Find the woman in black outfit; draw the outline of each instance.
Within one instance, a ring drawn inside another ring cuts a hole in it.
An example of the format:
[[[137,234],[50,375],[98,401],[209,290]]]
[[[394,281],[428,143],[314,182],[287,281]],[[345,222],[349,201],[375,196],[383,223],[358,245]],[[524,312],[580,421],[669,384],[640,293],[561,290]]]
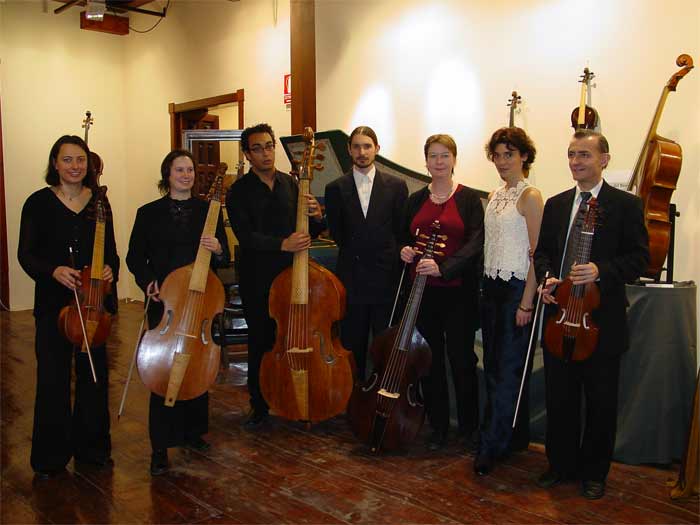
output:
[[[476,371],[477,358],[473,349],[475,332],[478,327],[478,286],[484,241],[483,208],[478,195],[474,190],[454,182],[453,175],[457,152],[456,144],[450,135],[429,136],[424,147],[427,168],[432,177],[432,183],[408,197],[403,229],[405,245],[401,251],[401,259],[411,265],[411,274],[428,275],[416,326],[432,350],[431,376],[425,385],[428,414],[433,432],[427,444],[428,450],[438,450],[446,444],[449,426],[449,404],[445,357],[449,358],[456,395],[459,437],[473,450],[478,424],[478,383]],[[436,255],[434,259],[420,259],[413,248],[415,231],[428,235],[435,220],[441,222],[440,234],[448,236],[439,250],[444,255]]]
[[[97,183],[88,147],[80,137],[64,135],[51,147],[45,180],[50,185],[30,195],[22,209],[18,253],[19,264],[35,282],[34,312],[36,329],[35,350],[37,361],[37,380],[31,455],[31,465],[38,478],[45,479],[62,473],[72,456],[76,463],[86,463],[102,467],[111,465],[110,419],[108,409],[108,373],[105,345],[90,348],[98,383],[93,378],[87,354],[76,348],[59,333],[57,320],[60,310],[74,299],[73,289],[80,286],[80,268],[91,265],[95,231],[95,202]],[[107,218],[105,234],[103,279],[114,284],[118,278],[119,265],[109,204],[105,197],[104,202]],[[74,404],[71,410],[71,366],[74,355],[76,379]],[[114,311],[115,302],[107,299],[104,306]],[[72,262],[69,247],[73,250]]]
[[[211,260],[213,266],[223,266],[229,258],[225,250],[225,236],[221,219],[217,226],[216,236],[202,235],[208,209],[208,203],[192,197],[192,189],[195,179],[194,160],[190,152],[183,150],[174,150],[165,157],[161,165],[161,179],[157,185],[164,196],[139,208],[131,234],[126,262],[137,283],[151,300],[147,314],[149,327],[153,328],[159,324],[163,314],[163,305],[159,298],[159,287],[171,271],[194,262],[200,245],[211,251],[214,255]],[[160,475],[168,470],[167,447],[182,446],[201,451],[207,450],[210,446],[202,437],[208,430],[208,392],[192,400],[177,401],[173,407],[165,406],[163,397],[152,392],[150,399],[149,416],[149,431],[152,448],[151,475]]]

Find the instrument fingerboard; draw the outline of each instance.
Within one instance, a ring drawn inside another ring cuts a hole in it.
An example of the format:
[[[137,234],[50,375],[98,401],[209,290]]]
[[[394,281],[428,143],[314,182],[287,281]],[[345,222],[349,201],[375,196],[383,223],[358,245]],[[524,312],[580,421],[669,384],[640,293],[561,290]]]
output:
[[[200,245],[197,254],[189,284],[189,290],[203,293],[205,292],[211,257],[211,252],[206,248]],[[218,218],[220,211],[220,202],[213,199],[210,202],[206,220],[202,235],[215,235]]]
[[[101,280],[102,278],[104,262],[104,251],[105,229],[105,222],[97,220],[96,224],[91,267],[91,278],[94,279]]]

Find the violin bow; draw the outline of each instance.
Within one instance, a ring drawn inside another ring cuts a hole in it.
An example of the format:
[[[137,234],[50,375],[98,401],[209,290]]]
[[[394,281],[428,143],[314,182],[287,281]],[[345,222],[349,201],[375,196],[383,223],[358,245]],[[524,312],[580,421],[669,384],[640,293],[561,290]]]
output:
[[[89,344],[86,330],[80,304],[79,297],[77,293],[77,288],[73,288],[73,292],[80,321],[83,335],[84,343],[88,357],[89,362],[93,378],[95,384],[97,384],[96,374]],[[72,246],[69,246],[70,257],[73,268],[74,266],[75,268],[73,251]]]
[[[395,298],[393,305],[391,314],[390,316],[388,328],[392,326],[392,322],[394,318],[395,311],[397,306],[399,297],[402,287],[402,285],[407,265],[408,264],[404,262],[402,271]],[[417,228],[414,236],[418,235],[419,231]]]
[[[119,421],[123,411],[128,390],[135,365],[139,346],[142,337],[145,321],[147,317],[148,308],[152,297],[148,295],[145,305],[143,314],[140,325],[137,339],[135,345],[129,370],[123,392],[117,417]]]
[[[514,430],[516,423],[522,396],[529,362],[532,349],[532,345],[537,327],[537,320],[542,302],[542,297],[547,279],[549,278],[550,273],[547,271],[541,283],[540,291],[539,291],[533,318],[532,326],[525,363],[522,376],[516,405],[512,425]]]

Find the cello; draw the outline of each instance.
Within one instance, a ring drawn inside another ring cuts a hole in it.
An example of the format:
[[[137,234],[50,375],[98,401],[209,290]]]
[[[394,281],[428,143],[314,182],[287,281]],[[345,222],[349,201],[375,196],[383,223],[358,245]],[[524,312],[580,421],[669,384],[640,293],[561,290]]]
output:
[[[515,91],[513,91],[507,105],[509,108],[509,127],[514,127],[515,117],[515,113],[517,108],[522,102],[522,97]]]
[[[342,413],[346,408],[353,386],[354,361],[351,353],[342,346],[333,325],[343,317],[346,300],[345,289],[336,276],[315,261],[309,259],[308,249],[294,253],[292,267],[281,272],[272,283],[269,298],[269,314],[277,325],[277,336],[272,350],[263,356],[260,371],[260,387],[265,400],[275,413],[287,419],[315,423]],[[310,184],[314,170],[322,169],[314,162],[323,158],[316,154],[316,149],[324,149],[315,145],[313,130],[307,127],[304,133],[305,147],[299,169],[299,185],[296,222],[296,232],[309,233],[306,197],[310,192]]]
[[[212,339],[211,330],[215,315],[224,310],[224,291],[222,283],[210,268],[211,252],[200,244],[194,262],[173,271],[167,276],[161,286],[159,295],[164,307],[163,317],[157,326],[144,334],[138,348],[137,369],[144,384],[154,393],[165,398],[165,405],[172,407],[176,400],[187,400],[196,398],[206,392],[215,379],[219,368],[220,348]],[[222,176],[218,174],[210,189],[211,197],[202,235],[215,235],[221,204]]]
[[[111,331],[112,315],[105,309],[104,298],[111,293],[111,283],[103,279],[105,238],[105,227],[108,213],[105,204],[107,187],[98,185],[103,168],[102,159],[95,153],[90,151],[90,161],[95,171],[96,188],[90,188],[96,193],[95,202],[95,229],[91,265],[81,269],[81,284],[72,303],[61,309],[58,319],[59,330],[69,342],[76,346],[80,346],[82,352],[89,352],[90,347],[103,345]],[[90,111],[87,111],[83,126],[85,130],[85,141],[87,145],[89,129],[93,121]]]
[[[580,80],[581,86],[580,104],[571,112],[571,124],[574,130],[585,129],[589,129],[593,130],[597,128],[599,124],[599,117],[597,111],[590,105],[591,93],[591,81],[596,75],[586,67]]]
[[[669,93],[676,90],[678,82],[694,67],[692,57],[682,53],[675,62],[681,69],[673,74],[663,89],[649,130],[646,136],[627,189],[636,193],[643,200],[645,222],[649,236],[649,248],[650,262],[644,276],[658,280],[668,253],[671,239],[670,201],[678,180],[682,164],[682,149],[679,144],[656,133],[663,109]]]
[[[597,348],[599,330],[597,325],[592,319],[592,312],[600,306],[600,293],[598,285],[594,282],[583,285],[574,285],[568,276],[557,287],[555,295],[557,303],[557,312],[548,319],[544,332],[544,347],[554,356],[566,362],[587,360]],[[598,214],[598,204],[596,198],[590,198],[587,204],[587,208],[578,242],[576,246],[575,258],[576,264],[585,264],[589,263]]]
[[[368,443],[371,452],[401,448],[414,440],[424,422],[425,406],[419,384],[420,379],[429,375],[432,358],[431,351],[427,343],[415,327],[426,282],[427,275],[416,275],[400,324],[386,330],[374,340],[370,349],[375,369],[371,376],[365,384],[356,383],[348,408],[348,414],[352,430],[359,439]],[[444,247],[444,243],[437,242],[446,238],[439,234],[440,223],[435,220],[430,236],[418,232],[415,251],[424,258],[430,258],[441,253],[435,251],[435,247]]]

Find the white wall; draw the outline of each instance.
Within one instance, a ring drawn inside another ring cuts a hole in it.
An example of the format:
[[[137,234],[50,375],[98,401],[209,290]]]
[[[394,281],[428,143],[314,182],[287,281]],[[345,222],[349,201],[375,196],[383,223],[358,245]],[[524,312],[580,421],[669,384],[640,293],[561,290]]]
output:
[[[245,89],[245,123],[268,121],[280,136],[290,133],[290,115],[282,100],[283,75],[289,72],[289,1],[279,1],[276,25],[271,2],[266,0],[224,1],[173,1],[167,16],[153,32],[122,36],[79,30],[79,9],[74,8],[54,16],[55,2],[9,0],[0,4],[0,95],[2,99],[10,273],[10,305],[13,310],[32,308],[33,284],[17,263],[16,254],[21,207],[28,194],[44,186],[43,179],[49,148],[58,136],[65,133],[83,134],[80,125],[85,109],[91,109],[96,118],[89,145],[103,157],[106,167],[102,183],[109,186],[109,196],[114,212],[118,251],[122,258],[120,297],[140,297],[140,293],[125,265],[128,240],[137,207],[159,196],[156,187],[161,159],[170,150],[168,105]],[[142,30],[151,27],[157,18],[132,14],[130,26]],[[165,2],[155,2],[147,7],[155,10]],[[278,164],[283,170],[287,164],[283,157]]]
[[[457,180],[487,191],[500,183],[496,170],[485,158],[483,146],[494,129],[508,124],[507,101],[515,88],[524,99],[523,112],[516,117],[516,124],[526,129],[539,148],[531,178],[547,197],[572,186],[565,153],[572,132],[569,115],[579,101],[580,85],[576,81],[586,65],[596,74],[593,102],[602,118],[602,130],[610,140],[612,156],[609,171],[632,170],[663,87],[677,68],[674,61],[681,52],[691,54],[697,65],[669,96],[658,133],[683,145],[683,167],[673,200],[681,212],[677,233],[675,279],[697,281],[700,276],[698,241],[700,233],[700,3],[695,0],[671,0],[661,3],[650,0],[557,0],[524,0],[519,2],[394,0],[342,0],[316,2],[318,129],[350,129],[362,123],[376,128],[384,156],[415,170],[425,172],[422,146],[427,135],[438,132],[452,133],[458,144]]]
[[[93,110],[95,122],[89,138],[90,146],[101,155],[105,163],[105,174],[101,182],[109,187],[108,195],[116,214],[124,207],[126,186],[121,175],[126,171],[125,154],[124,86],[122,73],[124,58],[123,43],[116,37],[79,30],[78,10],[60,16],[44,12],[41,2],[10,2],[0,4],[2,15],[0,33],[3,40],[1,77],[2,117],[5,163],[5,173],[10,281],[10,306],[14,309],[31,308],[33,303],[33,283],[19,266],[16,256],[21,207],[28,195],[46,185],[43,181],[50,147],[59,136],[65,134],[83,135],[81,124],[86,109]],[[116,223],[117,234],[123,234],[124,224]]]

